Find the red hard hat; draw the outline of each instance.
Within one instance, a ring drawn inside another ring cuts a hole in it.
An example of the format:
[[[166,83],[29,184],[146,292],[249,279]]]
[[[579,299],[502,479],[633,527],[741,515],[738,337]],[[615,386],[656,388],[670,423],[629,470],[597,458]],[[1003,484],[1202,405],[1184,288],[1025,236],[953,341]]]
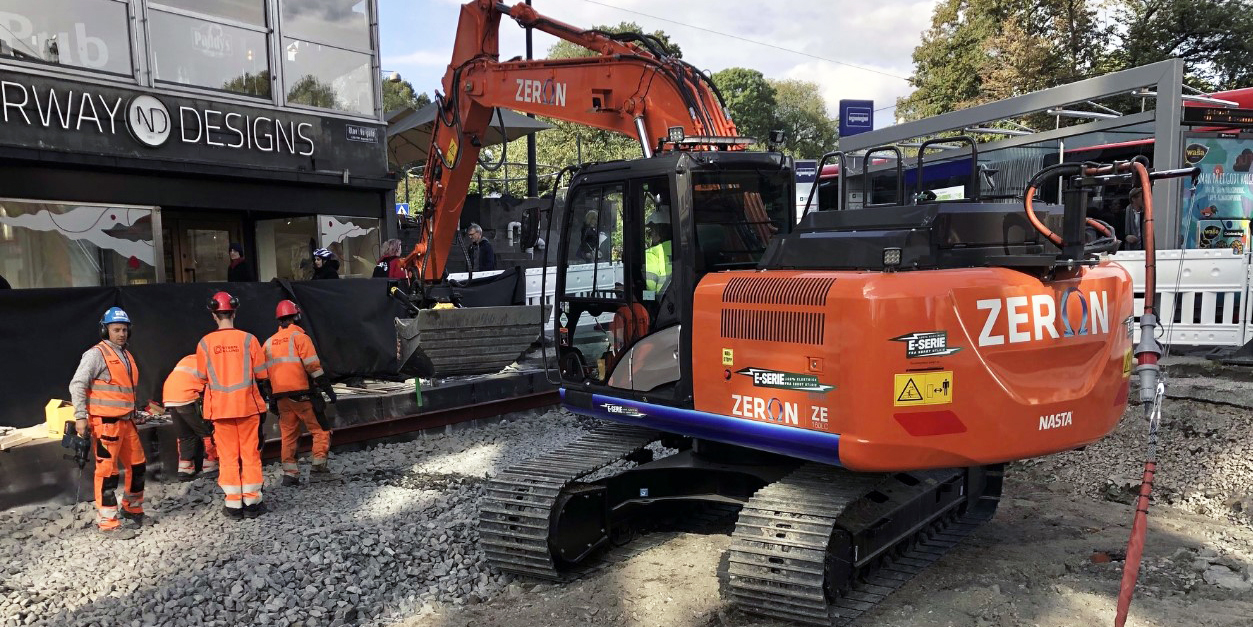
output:
[[[228,312],[235,311],[239,305],[238,299],[223,291],[219,291],[210,298],[207,304],[209,310],[216,312]]]
[[[277,305],[275,314],[276,320],[285,317],[298,315],[300,311],[297,305],[292,300],[282,300]]]

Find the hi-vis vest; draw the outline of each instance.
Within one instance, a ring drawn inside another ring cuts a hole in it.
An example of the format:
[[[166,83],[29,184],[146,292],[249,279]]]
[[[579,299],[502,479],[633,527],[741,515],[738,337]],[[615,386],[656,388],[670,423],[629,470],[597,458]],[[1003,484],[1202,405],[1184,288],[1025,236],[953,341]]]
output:
[[[319,358],[309,337],[298,325],[292,324],[285,328],[281,328],[267,340],[264,347],[269,376],[273,392],[278,393],[309,390],[309,376],[317,377],[323,374]]]
[[[648,248],[645,252],[645,289],[656,292],[664,288],[671,273],[671,241],[667,240],[657,245]]]
[[[122,417],[131,414],[135,410],[136,394],[135,388],[138,380],[138,368],[133,356],[126,350],[122,349],[129,365],[125,364],[111,345],[102,341],[95,348],[101,351],[107,367],[107,379],[96,379],[92,381],[87,396],[87,410],[89,415],[101,417]]]
[[[174,405],[187,404],[193,402],[199,398],[204,388],[204,375],[196,369],[196,355],[192,354],[182,358],[164,382],[162,398],[163,403],[167,405],[174,404]]]
[[[197,348],[195,370],[205,376],[204,408],[203,413],[206,419],[245,418],[265,413],[265,404],[255,385],[255,380],[267,378],[265,359],[259,342],[253,335],[238,329],[221,329],[210,333],[201,340]]]

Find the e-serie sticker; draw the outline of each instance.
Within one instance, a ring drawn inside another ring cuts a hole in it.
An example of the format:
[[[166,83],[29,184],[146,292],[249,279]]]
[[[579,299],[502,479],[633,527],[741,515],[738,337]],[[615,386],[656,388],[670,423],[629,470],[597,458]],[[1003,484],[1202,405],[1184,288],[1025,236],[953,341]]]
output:
[[[637,417],[641,417],[645,415],[637,409],[630,407],[608,403],[602,403],[600,406],[609,414]]]
[[[799,391],[825,393],[836,388],[830,385],[821,384],[816,375],[801,374],[749,367],[738,370],[737,373],[752,378],[754,386]]]
[[[947,331],[936,331],[932,332],[917,332],[899,336],[891,339],[891,341],[902,342],[906,343],[906,359],[913,359],[925,357],[950,355],[960,351],[961,347],[947,347]]]

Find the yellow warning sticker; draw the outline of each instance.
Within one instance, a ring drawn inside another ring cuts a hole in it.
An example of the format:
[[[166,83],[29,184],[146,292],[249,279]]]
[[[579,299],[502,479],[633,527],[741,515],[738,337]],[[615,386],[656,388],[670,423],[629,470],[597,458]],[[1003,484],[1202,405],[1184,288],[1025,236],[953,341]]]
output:
[[[726,366],[733,365],[734,360],[733,353],[733,349],[723,348],[722,351],[722,364]]]
[[[1132,370],[1133,360],[1133,355],[1131,349],[1127,349],[1124,355],[1123,362],[1123,377],[1129,376]]]
[[[952,402],[954,390],[952,370],[940,372],[926,372],[903,374],[896,374],[893,392],[894,406],[914,406],[948,404]]]
[[[447,149],[446,154],[446,161],[450,163],[455,162],[459,148],[456,139],[450,140],[448,151]]]

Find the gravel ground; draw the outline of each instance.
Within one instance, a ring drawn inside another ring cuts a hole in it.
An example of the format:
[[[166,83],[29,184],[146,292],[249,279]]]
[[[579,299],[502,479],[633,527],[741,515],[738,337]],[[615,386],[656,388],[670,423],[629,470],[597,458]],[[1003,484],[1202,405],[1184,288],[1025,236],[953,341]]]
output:
[[[266,499],[272,511],[257,520],[234,522],[222,518],[220,492],[211,480],[148,487],[149,522],[132,541],[105,541],[92,529],[90,504],[0,511],[0,625],[211,625],[467,627],[478,626],[672,625],[697,627],[774,626],[725,606],[718,596],[715,568],[730,539],[720,532],[676,534],[658,545],[572,584],[554,586],[486,571],[477,542],[477,506],[485,476],[580,436],[587,422],[553,410],[491,425],[332,455],[333,478],[295,488],[278,487],[278,466],[267,467]],[[1010,468],[1004,501],[995,519],[860,621],[861,625],[1062,626],[1111,622],[1131,513],[1131,486],[1138,482],[1146,425],[1134,409],[1109,438],[1079,451],[1017,463]],[[1253,624],[1253,436],[1253,383],[1181,377],[1172,380],[1162,431],[1162,453],[1144,571],[1129,625],[1247,626]]]

